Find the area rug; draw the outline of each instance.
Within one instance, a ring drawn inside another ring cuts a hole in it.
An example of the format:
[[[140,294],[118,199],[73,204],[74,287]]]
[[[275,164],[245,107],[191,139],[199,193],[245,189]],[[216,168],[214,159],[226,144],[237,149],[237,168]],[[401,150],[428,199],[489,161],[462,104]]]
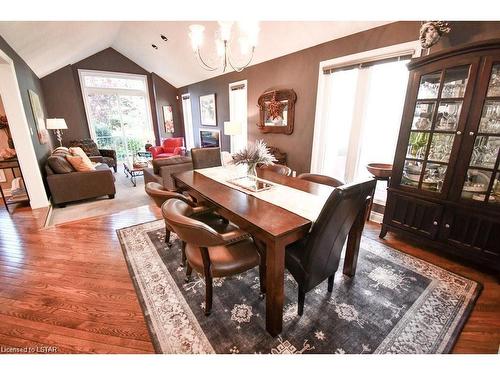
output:
[[[254,269],[238,276],[214,279],[214,296],[212,313],[208,318],[204,314],[204,280],[196,275],[189,283],[185,283],[185,270],[180,265],[181,255],[180,242],[176,236],[172,248],[167,248],[164,242],[164,222],[160,220],[118,230],[118,235],[156,351],[160,353],[271,353],[275,354],[326,353],[446,353],[450,352],[481,290],[480,284],[386,246],[363,236],[356,275],[350,278],[342,274],[340,266],[335,279],[333,292],[328,294],[326,281],[306,295],[305,311],[303,317],[297,316],[297,284],[289,274],[285,274],[285,301],[282,333],[274,338],[265,331],[265,301],[259,298],[258,270]]]
[[[114,199],[110,199],[106,196],[77,202],[69,203],[64,208],[54,207],[45,224],[45,227],[51,227],[57,225],[65,224],[70,222],[104,215],[108,215],[120,212],[125,210],[150,204],[151,200],[144,190],[144,182],[143,177],[137,177],[137,185],[135,188],[131,181],[123,172],[123,165],[119,165],[118,170],[115,174],[114,172],[116,193]]]

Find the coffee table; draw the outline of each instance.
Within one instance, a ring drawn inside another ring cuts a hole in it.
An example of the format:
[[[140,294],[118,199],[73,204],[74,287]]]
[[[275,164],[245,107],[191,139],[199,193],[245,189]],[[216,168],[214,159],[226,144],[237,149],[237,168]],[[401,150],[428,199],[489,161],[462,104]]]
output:
[[[135,167],[133,161],[126,161],[123,163],[124,171],[124,172],[127,178],[130,177],[132,183],[135,188],[137,185],[137,177],[142,176],[143,176],[143,172],[145,168],[149,168],[153,166],[152,165],[151,161],[147,161],[147,165],[140,166],[136,165]]]

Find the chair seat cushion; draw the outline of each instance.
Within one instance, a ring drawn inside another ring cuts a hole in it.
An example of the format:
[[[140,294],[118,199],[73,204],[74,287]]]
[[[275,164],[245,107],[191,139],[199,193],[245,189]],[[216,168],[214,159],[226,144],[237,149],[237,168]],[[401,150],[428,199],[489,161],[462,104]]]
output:
[[[103,159],[103,161],[101,161],[111,167],[116,166],[116,160],[111,157],[102,157]]]
[[[256,248],[252,240],[248,238],[241,241],[225,246],[216,246],[208,248],[211,264],[211,272],[213,277],[222,277],[237,274],[253,268],[259,264],[260,258]],[[186,248],[186,256],[191,266],[198,272],[203,274],[203,262],[200,248],[187,243]]]
[[[174,156],[175,156],[177,155],[172,152],[170,154],[169,152],[166,152],[162,153],[158,154],[157,153],[156,158],[166,158]]]

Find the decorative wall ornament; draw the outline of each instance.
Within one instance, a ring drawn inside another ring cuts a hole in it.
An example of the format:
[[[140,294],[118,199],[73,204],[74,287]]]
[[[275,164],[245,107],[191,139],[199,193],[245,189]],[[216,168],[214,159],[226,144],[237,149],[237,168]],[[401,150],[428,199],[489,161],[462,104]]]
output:
[[[297,96],[293,89],[284,89],[282,90],[275,90],[267,92],[261,95],[258,100],[258,106],[260,110],[260,121],[257,125],[262,133],[277,133],[292,134],[294,126],[294,109]]]
[[[428,21],[423,23],[420,29],[420,40],[422,48],[428,49],[429,48],[437,43],[443,35],[447,34],[451,31],[451,27],[450,27],[448,22],[440,21]]]

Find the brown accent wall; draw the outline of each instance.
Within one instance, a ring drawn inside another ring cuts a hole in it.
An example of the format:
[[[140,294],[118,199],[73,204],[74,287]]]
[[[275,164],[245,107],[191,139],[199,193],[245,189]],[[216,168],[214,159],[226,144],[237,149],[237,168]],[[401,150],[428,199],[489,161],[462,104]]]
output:
[[[200,115],[199,110],[199,96],[216,92],[217,108],[217,127],[223,134],[223,122],[229,120],[229,101],[228,87],[229,83],[245,79],[248,81],[248,140],[264,139],[269,145],[278,147],[288,154],[288,165],[299,173],[309,171],[311,158],[319,67],[319,63],[325,60],[406,42],[418,39],[420,22],[407,21],[389,24],[325,43],[249,67],[240,73],[233,72],[180,88],[179,94],[190,93],[192,106],[195,142],[199,144]],[[294,131],[292,135],[270,134],[262,134],[257,130],[258,114],[257,101],[259,96],[267,90],[293,88],[297,94]],[[453,22],[451,35],[443,40],[432,51],[473,41],[500,38],[500,22]],[[229,136],[222,136],[222,148],[229,151]]]
[[[90,138],[88,125],[78,73],[78,69],[105,71],[145,75],[147,79],[151,106],[153,126],[157,144],[160,140],[159,125],[163,123],[158,121],[157,108],[160,104],[155,103],[157,97],[161,103],[170,102],[174,107],[174,122],[176,118],[181,135],[183,129],[179,119],[179,113],[175,99],[176,89],[158,76],[149,72],[112,48],[108,48],[76,63],[62,68],[46,76],[41,79],[44,92],[47,99],[47,108],[49,117],[61,117],[66,120],[68,128],[63,135],[63,144],[67,144],[72,140],[77,139]]]
[[[184,137],[184,128],[181,120],[179,107],[181,102],[178,98],[177,89],[169,83],[156,74],[151,74],[154,92],[154,100],[156,104],[156,111],[157,121],[159,128],[159,135],[161,139],[172,137]],[[173,110],[174,132],[173,134],[165,132],[163,111],[162,106],[171,105]]]

